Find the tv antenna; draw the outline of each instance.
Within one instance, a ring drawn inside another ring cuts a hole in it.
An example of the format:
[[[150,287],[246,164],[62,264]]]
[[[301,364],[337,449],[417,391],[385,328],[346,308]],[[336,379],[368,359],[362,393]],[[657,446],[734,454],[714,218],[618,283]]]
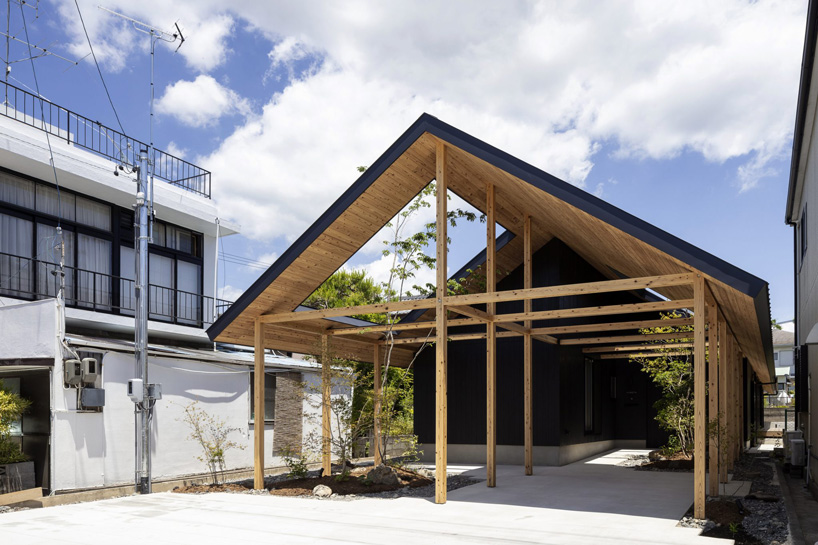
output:
[[[5,68],[5,72],[4,77],[6,85],[4,96],[4,105],[9,107],[8,96],[8,88],[9,78],[14,79],[23,86],[28,87],[22,82],[11,76],[12,69],[12,65],[21,62],[28,62],[32,60],[44,57],[51,56],[66,62],[70,64],[69,68],[78,65],[82,60],[73,60],[58,54],[50,49],[51,44],[45,47],[31,43],[26,40],[12,33],[11,24],[11,7],[13,3],[21,7],[21,11],[26,8],[33,10],[35,14],[35,19],[39,18],[39,0],[30,1],[22,0],[7,0],[6,27],[4,32],[0,31],[0,36],[5,37],[5,56],[4,60]],[[28,55],[18,59],[11,60],[11,42],[16,42],[25,45],[27,48]],[[38,93],[36,93],[41,99],[48,100]]]
[[[138,229],[135,235],[136,272],[135,289],[136,302],[135,323],[135,363],[137,379],[128,384],[137,391],[128,392],[135,404],[135,435],[138,448],[135,463],[135,487],[137,492],[144,494],[151,493],[151,424],[156,401],[161,398],[161,386],[156,384],[149,384],[148,375],[148,244],[152,242],[154,211],[154,142],[153,129],[155,90],[154,82],[155,46],[158,41],[173,43],[179,40],[179,44],[174,52],[178,51],[185,39],[177,23],[175,23],[176,32],[169,32],[104,7],[97,6],[102,10],[130,22],[134,29],[148,35],[150,40],[150,136],[148,149],[138,149],[135,218]]]

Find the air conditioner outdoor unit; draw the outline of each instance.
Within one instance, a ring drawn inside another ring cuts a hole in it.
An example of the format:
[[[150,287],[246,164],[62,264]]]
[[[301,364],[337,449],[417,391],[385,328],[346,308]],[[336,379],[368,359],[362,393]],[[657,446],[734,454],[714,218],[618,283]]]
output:
[[[64,360],[64,382],[70,385],[78,385],[82,380],[82,361],[75,359]]]
[[[806,465],[806,456],[805,441],[802,439],[793,439],[790,441],[791,451],[791,457],[790,461],[792,466],[798,467],[802,467]]]
[[[85,383],[94,383],[101,374],[101,367],[99,361],[95,358],[84,358],[81,360],[82,366],[82,381]]]

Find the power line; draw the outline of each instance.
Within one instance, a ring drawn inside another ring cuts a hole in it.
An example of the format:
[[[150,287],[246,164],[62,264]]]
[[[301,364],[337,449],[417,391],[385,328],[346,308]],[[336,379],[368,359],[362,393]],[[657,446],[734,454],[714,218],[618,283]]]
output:
[[[125,131],[121,122],[105,81],[95,54],[80,8],[77,0],[75,0],[75,3],[84,32],[91,52],[91,54],[97,69],[103,86],[121,131],[124,135]]]

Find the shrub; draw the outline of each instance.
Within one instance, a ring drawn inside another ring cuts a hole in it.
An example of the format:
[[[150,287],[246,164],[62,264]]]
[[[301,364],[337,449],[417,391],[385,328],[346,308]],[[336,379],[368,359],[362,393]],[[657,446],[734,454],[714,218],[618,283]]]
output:
[[[0,381],[0,464],[16,463],[26,461],[27,457],[21,452],[20,447],[11,438],[11,430],[14,423],[18,420],[31,404],[31,402],[12,392],[4,387],[2,381]]]

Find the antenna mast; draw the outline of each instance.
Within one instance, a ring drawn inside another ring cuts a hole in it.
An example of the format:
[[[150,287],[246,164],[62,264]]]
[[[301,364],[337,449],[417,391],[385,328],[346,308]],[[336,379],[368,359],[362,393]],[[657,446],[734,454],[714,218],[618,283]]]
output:
[[[135,219],[138,229],[135,235],[136,272],[135,293],[137,299],[135,322],[135,353],[136,375],[141,381],[142,392],[135,398],[135,433],[136,437],[135,482],[136,491],[143,494],[151,493],[151,424],[156,400],[162,398],[160,385],[149,384],[148,375],[148,270],[148,244],[152,242],[154,211],[154,144],[153,129],[154,107],[154,71],[155,45],[159,40],[170,43],[180,40],[177,52],[185,40],[177,23],[175,33],[168,32],[98,5],[102,10],[130,22],[135,30],[147,34],[150,40],[150,142],[147,149],[140,149],[137,170],[137,185]]]

